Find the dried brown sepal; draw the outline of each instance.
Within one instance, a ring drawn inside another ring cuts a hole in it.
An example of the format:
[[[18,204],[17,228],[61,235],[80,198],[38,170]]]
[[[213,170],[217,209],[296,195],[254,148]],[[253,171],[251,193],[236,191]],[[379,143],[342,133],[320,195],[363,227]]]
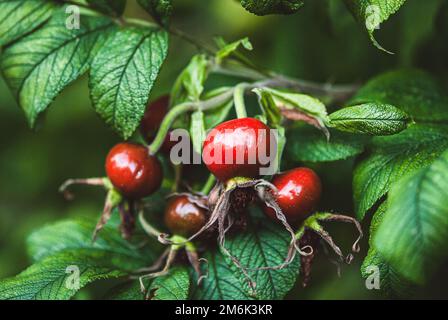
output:
[[[307,287],[311,279],[312,265],[314,260],[317,253],[317,245],[319,241],[318,236],[309,230],[305,230],[304,235],[299,239],[299,244],[301,247],[310,246],[313,248],[313,253],[309,255],[305,256],[301,256],[301,263],[300,267],[301,283],[303,288]]]
[[[104,208],[102,213],[93,233],[92,238],[92,244],[96,241],[98,234],[111,217],[114,206],[114,204],[109,201],[109,197],[108,197],[105,202]]]
[[[144,279],[146,279],[150,278],[150,279],[166,275],[167,274],[175,259],[178,252],[177,250],[172,247],[168,250],[168,254],[164,255],[162,255],[163,259],[162,262],[158,261],[156,263],[158,267],[161,264],[163,264],[163,260],[165,260],[165,264],[162,270],[154,272],[138,277],[142,293],[145,294],[146,299],[149,299],[151,294],[146,288],[144,284]],[[150,267],[152,268],[150,269],[156,270],[159,268]]]
[[[317,118],[311,116],[297,109],[289,109],[291,108],[280,107],[280,111],[283,116],[287,119],[295,121],[302,121],[311,125],[322,131],[328,140],[330,139],[330,134],[328,130],[324,124],[323,125],[322,121]]]
[[[208,262],[207,260],[203,258],[199,259],[198,255],[196,251],[188,250],[187,248],[186,253],[189,262],[193,268],[198,278],[197,281],[197,285],[200,286],[203,279],[207,278],[208,274],[203,275],[200,266],[200,262],[203,261]]]
[[[124,239],[129,240],[132,236],[135,226],[134,203],[130,201],[126,204],[127,203],[122,203],[118,206],[120,217],[121,222],[120,227],[121,234]]]
[[[105,186],[104,182],[104,178],[89,178],[85,179],[69,179],[62,184],[59,189],[59,192],[63,194],[64,198],[67,200],[72,200],[74,199],[74,195],[73,193],[69,191],[69,188],[74,185],[79,185],[100,186]]]
[[[348,223],[352,223],[356,228],[358,232],[358,236],[352,246],[352,252],[355,253],[359,253],[360,249],[359,243],[363,237],[363,233],[361,225],[355,218],[348,216],[336,214],[331,214],[322,221],[336,221]]]

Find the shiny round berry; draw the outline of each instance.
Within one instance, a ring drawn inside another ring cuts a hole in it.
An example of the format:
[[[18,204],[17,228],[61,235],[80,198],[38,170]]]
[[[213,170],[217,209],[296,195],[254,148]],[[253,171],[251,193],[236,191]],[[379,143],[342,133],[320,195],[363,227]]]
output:
[[[125,197],[135,199],[143,198],[155,192],[160,187],[163,177],[162,167],[159,161],[156,157],[149,154],[147,148],[141,145],[129,143],[119,143],[111,149],[107,157],[105,166],[107,175],[114,187]]]
[[[165,211],[165,224],[172,233],[187,237],[191,236],[201,229],[205,224],[207,220],[207,210],[194,203],[185,195],[181,195],[170,200]]]
[[[308,168],[301,167],[282,173],[278,174],[273,177],[272,183],[278,190],[275,199],[281,209],[289,222],[295,222],[304,220],[313,213],[320,199],[322,187],[320,179],[314,171]],[[275,213],[273,209],[266,207],[264,212],[271,218],[276,219]]]
[[[253,118],[242,118],[228,121],[219,125],[212,130],[207,137],[204,144],[202,157],[210,172],[219,180],[225,182],[232,178],[237,177],[256,178],[261,175],[260,168],[267,166],[265,160],[270,158],[270,128],[260,121]]]

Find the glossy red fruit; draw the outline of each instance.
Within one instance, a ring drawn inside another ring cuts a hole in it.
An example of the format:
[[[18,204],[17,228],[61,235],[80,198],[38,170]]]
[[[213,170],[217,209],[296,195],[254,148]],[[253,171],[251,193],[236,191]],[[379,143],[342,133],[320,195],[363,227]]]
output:
[[[141,145],[129,143],[119,143],[111,149],[107,157],[105,166],[108,177],[116,189],[125,197],[135,199],[143,198],[155,192],[160,187],[163,177],[162,167],[158,159],[154,156],[149,155],[147,148]]]
[[[202,157],[210,172],[219,180],[224,182],[235,177],[239,177],[256,178],[260,176],[260,168],[267,166],[263,158],[270,158],[270,128],[262,122],[253,118],[242,118],[228,121],[219,125],[212,130],[207,137],[204,144]]]
[[[161,123],[166,115],[168,111],[170,100],[169,95],[163,95],[154,101],[148,104],[140,125],[140,131],[146,142],[150,143],[154,140]],[[169,154],[170,150],[177,143],[170,140],[170,132],[166,137],[161,149],[164,154]]]
[[[205,224],[207,220],[207,211],[191,201],[188,196],[182,195],[171,199],[165,211],[165,223],[171,232],[175,234],[187,237],[191,236],[201,229]]]
[[[301,167],[273,176],[272,184],[278,189],[278,192],[275,199],[289,222],[293,222],[302,221],[312,214],[320,199],[322,188],[320,179],[314,171],[308,168]],[[277,219],[273,209],[266,207],[265,212],[270,218]]]

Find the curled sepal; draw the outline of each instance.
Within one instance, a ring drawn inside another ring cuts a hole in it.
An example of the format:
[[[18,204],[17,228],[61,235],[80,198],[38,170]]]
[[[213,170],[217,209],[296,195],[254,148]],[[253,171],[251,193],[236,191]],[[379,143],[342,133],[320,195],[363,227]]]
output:
[[[95,242],[99,232],[104,226],[110,218],[113,210],[116,207],[122,202],[122,196],[114,189],[112,189],[108,191],[108,192],[103,210],[103,211],[99,220],[96,226],[92,236],[92,242]]]
[[[99,177],[99,178],[74,179],[69,179],[64,182],[59,188],[59,192],[63,194],[64,198],[67,200],[73,200],[75,195],[71,192],[70,192],[69,188],[74,185],[82,185],[97,186],[101,186],[108,190],[112,189],[111,183],[110,182],[108,178],[103,178]]]
[[[172,246],[162,254],[162,255],[156,262],[154,265],[146,269],[141,269],[136,272],[152,272],[138,277],[140,285],[140,288],[143,294],[145,294],[146,299],[150,299],[150,293],[144,284],[144,279],[151,279],[166,275],[169,272],[170,268],[174,262],[178,252],[178,247]],[[158,270],[164,263],[163,269],[156,271],[154,270]]]
[[[296,234],[296,238],[299,239],[305,234],[306,230],[311,230],[322,238],[333,250],[337,255],[340,261],[349,264],[351,263],[354,257],[352,253],[350,253],[346,256],[344,256],[340,248],[334,241],[330,234],[323,228],[320,222],[331,221],[338,221],[350,223],[354,224],[358,231],[358,236],[356,240],[352,246],[352,252],[357,254],[360,250],[359,243],[363,236],[362,228],[359,222],[355,219],[351,217],[343,215],[327,213],[316,213],[308,218],[303,222],[302,226]]]
[[[203,258],[199,258],[199,257],[195,248],[192,249],[193,244],[189,243],[186,247],[186,251],[187,257],[197,276],[197,285],[200,286],[202,281],[208,277],[208,272],[204,275],[201,270],[200,263],[203,262],[208,265],[208,263],[207,259]]]
[[[307,246],[300,248],[297,240],[296,235],[286,218],[281,209],[275,200],[272,192],[276,192],[276,188],[272,185],[264,181],[260,181],[255,187],[258,192],[259,197],[266,205],[268,207],[274,210],[276,217],[290,234],[291,236],[291,240],[287,256],[284,262],[277,266],[260,268],[263,269],[273,269],[275,270],[282,269],[291,263],[294,259],[297,251],[301,256],[308,256],[313,254],[313,249],[311,246]]]

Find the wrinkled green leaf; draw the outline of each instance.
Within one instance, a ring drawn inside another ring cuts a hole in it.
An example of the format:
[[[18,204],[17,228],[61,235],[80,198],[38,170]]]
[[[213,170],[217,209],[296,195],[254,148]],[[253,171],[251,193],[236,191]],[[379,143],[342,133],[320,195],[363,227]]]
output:
[[[435,121],[440,122],[448,120],[448,97],[445,90],[429,75],[421,71],[415,70],[397,70],[379,75],[371,80],[357,92],[350,102],[351,105],[362,104],[371,102],[389,104],[394,106],[400,109],[412,117],[417,123],[420,121]]]
[[[407,114],[399,109],[391,105],[380,103],[367,103],[365,104],[357,105],[344,108],[335,112],[330,115],[330,125],[336,129],[345,132],[365,134],[378,136],[395,134],[406,129],[411,120]]]
[[[171,99],[171,104],[176,105],[188,101],[196,101],[200,100],[200,97],[204,90],[204,84],[207,78],[208,74],[208,59],[204,54],[200,54],[193,57],[188,65],[177,78],[170,95]]]
[[[97,10],[106,14],[120,16],[122,15],[125,9],[126,5],[126,0],[87,0],[88,3],[92,8]]]
[[[130,265],[129,257],[115,256],[106,251],[83,249],[62,251],[47,257],[27,269],[16,277],[0,281],[0,299],[27,300],[63,300],[71,298],[79,289],[92,282],[97,280],[113,278],[124,276],[127,272],[119,267],[125,263]],[[76,283],[72,279],[77,273],[69,272],[77,268],[79,270],[79,288],[76,288]],[[138,263],[133,266],[138,266]]]
[[[304,0],[241,0],[242,6],[248,11],[252,13],[257,15],[278,14],[291,14],[297,12],[304,4]]]
[[[157,278],[151,283],[149,290],[150,295],[152,300],[186,300],[188,297],[190,285],[190,280],[188,270],[184,267],[175,267],[170,270],[168,274]]]
[[[80,29],[69,30],[65,24],[65,16],[64,12],[58,12],[47,24],[32,34],[6,48],[1,58],[0,65],[7,83],[13,91],[19,104],[24,111],[31,126],[33,126],[39,114],[46,110],[55,97],[69,84],[75,80],[87,70],[93,58],[103,44],[107,34],[113,28],[113,23],[108,19],[96,17],[82,17]]]
[[[279,265],[283,263],[287,255],[288,247],[291,239],[289,234],[284,228],[263,218],[259,219],[253,219],[248,228],[244,233],[239,233],[235,237],[226,239],[226,245],[231,253],[240,261],[242,265],[252,269],[255,268],[262,268]],[[256,284],[256,291],[253,295],[258,299],[266,300],[275,299],[282,299],[293,287],[299,273],[300,261],[298,257],[288,266],[280,270],[265,270],[249,271],[249,275]],[[232,269],[240,281],[242,287],[249,296],[252,291],[247,280],[240,270],[234,265],[230,258],[226,258]]]
[[[127,257],[131,260],[141,260],[141,265],[149,265],[156,257],[156,253],[146,249],[137,249],[134,245],[123,239],[116,226],[112,226],[110,223],[104,226],[95,243],[92,243],[92,233],[96,224],[96,219],[81,218],[79,219],[62,221],[45,226],[35,231],[28,237],[27,242],[28,254],[32,257],[33,261],[38,261],[44,258],[64,250],[86,249],[99,250]]]
[[[0,47],[19,38],[35,29],[50,18],[56,7],[55,3],[42,0],[31,0],[27,1],[19,0],[0,0]]]
[[[285,150],[288,159],[297,162],[301,161],[320,162],[324,162],[342,160],[361,154],[364,150],[364,146],[367,140],[366,138],[356,135],[349,134],[336,131],[331,131],[329,142],[322,133],[311,127],[300,127],[292,130],[287,134],[288,146]]]
[[[440,155],[448,146],[448,127],[440,125],[415,125],[396,135],[381,137],[374,137],[369,148],[369,156],[361,160],[355,170],[353,183],[356,214],[359,220],[363,219],[367,210],[369,210],[378,200],[388,192],[392,184],[404,175],[413,172],[427,165]]]
[[[167,54],[168,46],[168,36],[166,32],[156,28],[141,28],[133,27],[118,30],[111,36],[95,58],[92,64],[89,83],[94,108],[103,119],[118,133],[125,139],[130,137],[138,126],[146,108],[149,95]]]
[[[145,300],[145,295],[142,293],[138,279],[133,281],[124,283],[111,289],[109,293],[105,297],[106,300],[130,300],[132,301]]]
[[[368,33],[371,40],[376,47],[387,52],[376,40],[374,37],[374,31],[380,28],[380,25],[388,19],[392,15],[399,10],[402,5],[407,1],[405,0],[343,0],[357,21],[362,24]]]
[[[404,279],[382,256],[374,247],[373,240],[377,230],[383,219],[384,214],[387,209],[387,202],[385,201],[380,206],[374,215],[371,221],[369,243],[370,247],[367,255],[361,267],[362,276],[369,281],[368,277],[373,276],[373,272],[379,271],[379,283],[380,287],[379,289],[384,296],[390,298],[401,298],[410,296],[413,291],[413,287],[409,280]]]
[[[419,284],[423,284],[446,255],[445,249],[448,236],[448,152],[446,152],[431,164],[412,175],[405,177],[394,185],[389,194],[389,206],[374,238],[374,244],[377,249],[394,268],[399,271],[401,275]]]
[[[245,300],[252,299],[243,290],[240,282],[233,271],[231,269],[222,255],[219,251],[215,250],[212,252],[207,252],[204,256],[208,263],[202,263],[203,271],[208,276],[203,279],[201,286],[194,286],[192,293],[192,298],[199,300]]]
[[[173,11],[172,0],[138,0],[138,3],[160,24],[164,25],[168,23]]]
[[[145,248],[140,248],[122,239],[116,225],[107,224],[100,234],[95,243],[91,242],[92,232],[96,224],[95,219],[81,218],[80,219],[64,221],[48,225],[32,233],[27,240],[29,254],[36,263],[17,276],[0,282],[0,299],[69,299],[81,288],[87,284],[97,280],[124,276],[135,270],[152,264],[155,259],[156,253],[146,246]],[[80,288],[67,287],[66,284],[71,274],[66,268],[73,270],[74,266],[80,270]]]

